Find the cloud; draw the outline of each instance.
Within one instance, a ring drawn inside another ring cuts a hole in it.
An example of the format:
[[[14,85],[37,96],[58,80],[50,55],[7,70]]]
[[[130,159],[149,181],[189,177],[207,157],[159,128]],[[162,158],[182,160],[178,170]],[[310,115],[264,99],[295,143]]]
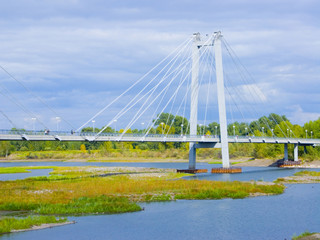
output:
[[[288,113],[288,118],[289,118],[291,122],[302,125],[307,122],[316,120],[320,118],[320,113],[318,112],[308,112],[304,111],[300,105],[296,105],[291,107],[292,112],[289,115]]]
[[[295,116],[293,106],[297,105],[309,112],[316,112],[320,105],[319,88],[320,69],[319,65],[320,39],[319,17],[317,11],[319,7],[318,1],[307,0],[303,2],[286,0],[280,2],[275,0],[254,2],[229,0],[221,2],[201,0],[197,2],[176,0],[163,2],[141,1],[64,0],[49,1],[22,0],[18,2],[12,1],[5,2],[0,9],[0,28],[1,32],[0,43],[0,64],[58,112],[75,125],[79,125],[104,106],[102,103],[111,101],[173,50],[182,42],[191,37],[193,32],[210,33],[221,29],[225,38],[255,81],[244,83],[233,73],[232,78],[235,98],[239,91],[245,98],[243,109],[252,105],[257,106],[260,114],[268,114],[268,111]],[[16,95],[30,108],[54,127],[53,123],[48,120],[51,113],[34,99],[2,72],[0,76],[0,82]],[[17,108],[12,103],[2,107],[12,116],[23,124]],[[98,121],[97,126],[111,118],[110,116],[121,109],[120,103],[105,116],[105,120]],[[256,92],[258,97],[250,97],[249,92]],[[200,99],[203,104],[207,99],[202,94]],[[204,112],[199,111],[199,119],[203,119]],[[217,121],[217,116],[213,115],[211,121]],[[61,121],[61,127],[68,127]],[[252,103],[262,97],[258,103]]]

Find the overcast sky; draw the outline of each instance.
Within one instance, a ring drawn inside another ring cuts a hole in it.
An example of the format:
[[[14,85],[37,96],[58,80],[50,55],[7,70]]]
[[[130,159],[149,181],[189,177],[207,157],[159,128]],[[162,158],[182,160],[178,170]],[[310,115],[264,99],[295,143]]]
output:
[[[199,32],[204,35],[220,30],[255,80],[266,98],[260,115],[273,112],[286,116],[294,123],[300,124],[320,118],[320,2],[316,0],[264,0],[256,1],[250,0],[198,1],[182,0],[145,1],[81,0],[28,0],[10,1],[0,0],[0,65],[46,103],[55,113],[50,110],[0,69],[1,111],[19,127],[31,129],[34,124],[28,111],[34,112],[37,118],[51,129],[56,129],[56,116],[67,120],[72,126],[62,121],[58,128],[68,130],[80,126],[149,70],[175,48],[195,32]],[[28,109],[24,111],[4,95],[6,89]],[[0,128],[11,128],[10,122],[1,113],[0,118]],[[101,128],[110,118],[96,120],[96,126]],[[122,107],[118,105],[108,112],[112,116]],[[36,122],[34,128],[43,129],[40,123]],[[212,121],[219,121],[214,116]]]

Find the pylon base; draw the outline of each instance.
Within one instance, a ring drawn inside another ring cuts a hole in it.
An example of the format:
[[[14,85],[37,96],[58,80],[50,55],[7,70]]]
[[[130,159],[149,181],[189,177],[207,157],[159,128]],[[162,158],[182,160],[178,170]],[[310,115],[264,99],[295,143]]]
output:
[[[213,168],[211,169],[211,173],[240,173],[242,172],[242,168],[238,167],[232,167],[228,168]]]
[[[206,169],[177,169],[177,172],[180,173],[189,173],[193,174],[198,173],[206,173],[209,171]]]
[[[292,167],[301,165],[301,160],[295,161],[290,161],[286,160],[278,163],[278,167]]]

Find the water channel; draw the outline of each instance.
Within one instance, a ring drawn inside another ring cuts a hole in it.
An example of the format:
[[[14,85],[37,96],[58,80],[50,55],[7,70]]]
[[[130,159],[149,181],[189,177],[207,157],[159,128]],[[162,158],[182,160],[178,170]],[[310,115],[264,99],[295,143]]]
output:
[[[295,234],[299,234],[307,230],[313,232],[320,232],[320,184],[288,184],[284,194],[275,196],[266,196],[234,200],[230,199],[218,200],[182,200],[167,202],[141,204],[145,210],[140,212],[123,214],[76,217],[69,217],[70,220],[76,220],[76,224],[69,225],[48,229],[3,235],[0,240],[41,239],[53,240],[58,239],[82,240],[87,239],[209,239],[290,239]],[[285,169],[261,167],[244,167],[242,174],[198,174],[191,178],[228,181],[238,180],[242,181],[257,180],[272,181],[279,177],[289,176],[302,169]],[[0,163],[0,167],[27,166],[125,166],[167,168],[186,168],[188,163],[100,163],[58,162],[31,162],[27,163]],[[47,175],[51,170],[45,169],[43,170],[33,170],[29,175]],[[11,179],[22,174],[2,174],[0,180]],[[214,166],[206,163],[198,163],[197,167],[210,169]]]

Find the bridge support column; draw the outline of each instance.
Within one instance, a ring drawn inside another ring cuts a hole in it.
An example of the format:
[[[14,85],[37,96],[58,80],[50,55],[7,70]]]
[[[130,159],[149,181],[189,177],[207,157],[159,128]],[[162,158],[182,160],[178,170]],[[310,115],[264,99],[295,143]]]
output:
[[[190,142],[189,145],[189,169],[191,170],[195,170],[196,168],[196,152],[195,143]]]
[[[294,161],[299,161],[298,156],[298,144],[294,144]]]
[[[298,143],[295,143],[294,146],[294,161],[288,161],[288,143],[284,144],[284,161],[282,161],[278,163],[278,167],[293,167],[297,166],[301,164],[301,161],[299,161],[298,156]]]
[[[286,142],[284,145],[284,161],[288,161],[288,145]]]

